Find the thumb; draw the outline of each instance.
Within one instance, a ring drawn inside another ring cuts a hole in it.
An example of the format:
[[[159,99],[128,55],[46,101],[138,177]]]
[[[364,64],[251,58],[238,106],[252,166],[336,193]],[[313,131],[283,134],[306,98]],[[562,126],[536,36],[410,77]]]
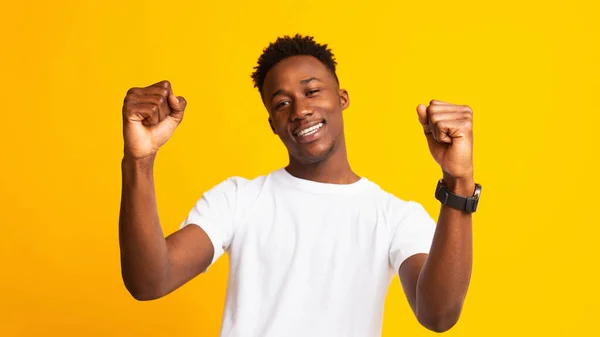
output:
[[[183,113],[187,105],[187,102],[184,97],[180,96],[175,96],[174,94],[170,94],[169,97],[169,104],[171,108],[174,113]]]
[[[423,126],[425,133],[430,133],[429,124],[427,114],[427,107],[423,104],[419,104],[417,107],[417,113],[420,124]]]
[[[182,121],[184,111],[187,105],[187,101],[181,96],[176,96],[172,94],[170,94],[168,100],[169,100],[169,104],[171,108],[171,112],[169,116],[174,119],[178,121]]]

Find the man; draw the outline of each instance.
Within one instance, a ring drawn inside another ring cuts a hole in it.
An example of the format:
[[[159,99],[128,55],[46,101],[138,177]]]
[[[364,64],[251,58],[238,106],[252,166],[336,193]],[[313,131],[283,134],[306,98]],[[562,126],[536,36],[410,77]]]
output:
[[[221,336],[380,336],[384,299],[392,277],[398,274],[409,303],[418,321],[428,329],[440,332],[450,329],[459,319],[469,282],[472,262],[472,213],[476,208],[480,187],[474,183],[472,153],[472,113],[471,108],[433,100],[428,106],[418,104],[417,113],[433,157],[441,167],[443,173],[435,195],[442,203],[437,225],[418,203],[400,200],[352,170],[347,159],[342,113],[349,105],[349,93],[341,88],[335,71],[336,63],[331,50],[307,36],[281,37],[262,52],[252,77],[268,113],[270,126],[289,151],[289,165],[252,180],[239,177],[230,177],[203,194],[177,232],[165,238],[160,226],[154,192],[153,165],[157,151],[167,141],[183,118],[186,100],[175,95],[169,83],[165,81],[143,88],[130,88],[124,103],[124,156],[122,162],[123,187],[120,222],[120,240],[123,281],[132,296],[139,300],[152,300],[166,295],[204,271],[226,251],[230,257],[230,270]]]

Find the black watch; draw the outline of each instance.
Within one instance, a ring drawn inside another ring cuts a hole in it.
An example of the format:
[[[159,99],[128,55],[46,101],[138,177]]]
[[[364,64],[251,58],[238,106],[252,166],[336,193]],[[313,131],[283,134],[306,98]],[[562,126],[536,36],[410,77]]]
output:
[[[481,185],[475,183],[475,190],[472,197],[467,197],[459,196],[449,191],[443,183],[442,178],[438,182],[435,193],[435,197],[443,204],[459,210],[463,211],[467,213],[474,213],[477,209],[481,191]]]

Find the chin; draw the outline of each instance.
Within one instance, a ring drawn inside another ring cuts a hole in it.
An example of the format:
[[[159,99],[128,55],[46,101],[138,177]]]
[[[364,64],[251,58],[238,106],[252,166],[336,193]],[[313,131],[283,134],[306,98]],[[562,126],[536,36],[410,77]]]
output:
[[[295,159],[301,163],[306,164],[315,164],[324,161],[330,157],[334,150],[333,144],[328,145],[330,146],[325,146],[319,145],[306,149],[296,152]]]

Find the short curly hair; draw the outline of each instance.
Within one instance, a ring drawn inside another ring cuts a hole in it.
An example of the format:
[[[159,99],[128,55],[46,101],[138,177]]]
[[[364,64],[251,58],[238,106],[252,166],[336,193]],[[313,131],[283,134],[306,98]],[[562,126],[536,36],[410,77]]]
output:
[[[320,44],[314,41],[314,37],[310,36],[304,36],[297,34],[292,37],[286,35],[278,38],[275,42],[270,43],[264,50],[258,60],[258,64],[254,67],[254,71],[251,76],[254,83],[254,87],[258,89],[261,95],[263,94],[262,89],[266,75],[270,69],[283,59],[293,56],[304,55],[310,55],[320,60],[333,75],[339,84],[339,81],[336,72],[336,61],[333,53],[327,44]]]

